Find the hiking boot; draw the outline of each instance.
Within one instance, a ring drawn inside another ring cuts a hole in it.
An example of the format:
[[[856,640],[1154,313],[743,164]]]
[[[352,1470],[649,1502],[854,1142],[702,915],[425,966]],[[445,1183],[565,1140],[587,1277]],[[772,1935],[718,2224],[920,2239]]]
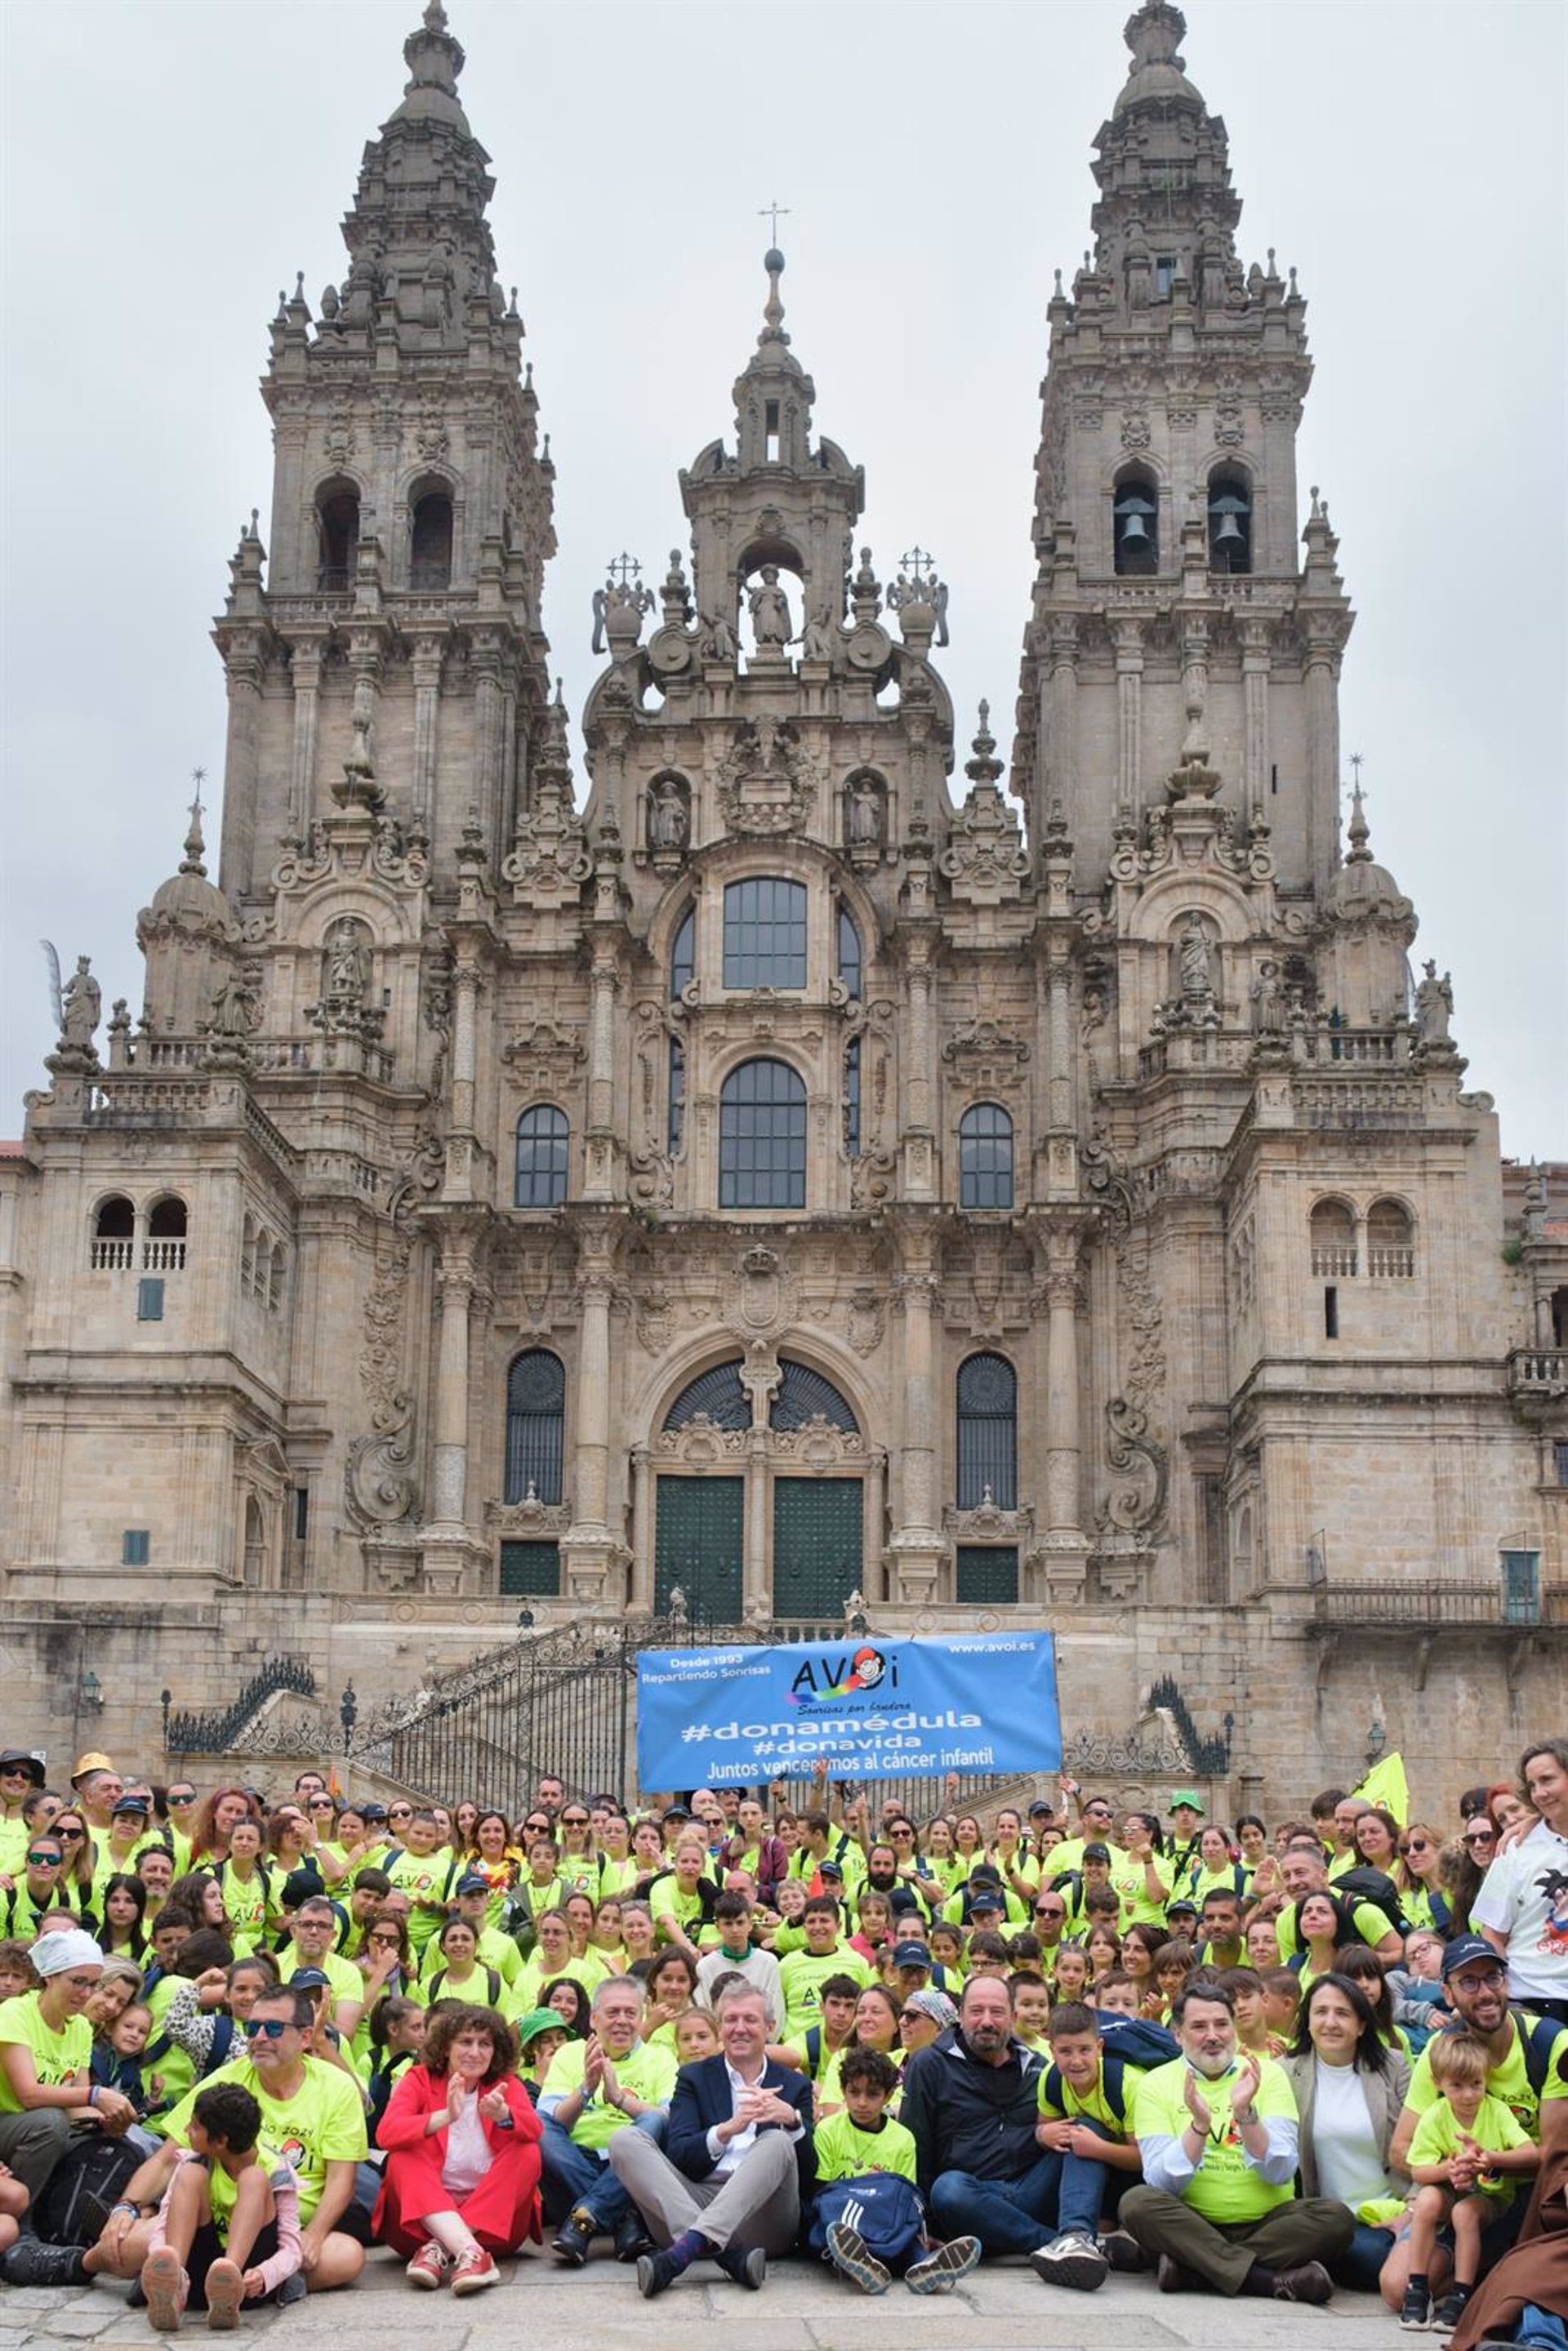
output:
[[[551,2249],[557,2256],[571,2266],[582,2266],[586,2262],[597,2226],[592,2216],[580,2207],[573,2209],[551,2241]]]
[[[244,2275],[235,2262],[225,2256],[211,2262],[204,2282],[204,2290],[207,2306],[207,2325],[210,2331],[232,2331],[237,2328],[244,2294]]]
[[[936,2247],[930,2254],[910,2264],[904,2274],[904,2283],[911,2292],[923,2295],[947,2293],[977,2265],[983,2250],[979,2239],[971,2235],[953,2239]]]
[[[735,2245],[712,2253],[712,2259],[726,2275],[753,2292],[759,2291],[766,2280],[767,2263],[765,2250],[758,2246],[744,2250]]]
[[[1028,2256],[1037,2276],[1044,2283],[1083,2291],[1093,2291],[1103,2283],[1111,2267],[1107,2257],[1089,2235],[1070,2231],[1059,2234],[1053,2241]]]
[[[859,2232],[845,2222],[831,2224],[826,2232],[828,2253],[832,2265],[868,2294],[879,2295],[888,2291],[892,2282],[891,2271],[870,2252]]]
[[[1327,2269],[1319,2262],[1310,2261],[1302,2264],[1277,2271],[1272,2298],[1299,2304],[1319,2305],[1327,2304],[1333,2297],[1333,2283]]]
[[[177,2253],[166,2245],[151,2254],[143,2265],[141,2275],[150,2325],[155,2332],[166,2335],[178,2331],[189,2292],[189,2280]]]
[[[438,2243],[432,2240],[422,2246],[406,2265],[405,2276],[411,2283],[423,2290],[438,2289],[445,2284],[451,2267],[451,2258]]]

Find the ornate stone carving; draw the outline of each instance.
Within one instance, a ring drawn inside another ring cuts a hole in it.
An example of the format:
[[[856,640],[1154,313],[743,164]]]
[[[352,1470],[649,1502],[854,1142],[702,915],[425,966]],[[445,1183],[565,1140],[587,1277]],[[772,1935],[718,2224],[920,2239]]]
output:
[[[726,1289],[722,1318],[748,1339],[771,1336],[796,1320],[799,1289],[798,1280],[774,1250],[761,1246],[747,1249]]]
[[[1023,1069],[1030,1058],[1031,1049],[1026,1040],[1008,1034],[994,1019],[977,1019],[949,1039],[942,1047],[942,1057],[963,1084],[1006,1089],[1015,1088],[1020,1082]]]
[[[883,1309],[879,1290],[870,1285],[861,1285],[851,1293],[847,1311],[847,1332],[850,1343],[857,1354],[863,1358],[871,1356],[882,1344],[885,1325]]]
[[[1137,1485],[1112,1489],[1098,1517],[1103,1529],[1147,1534],[1163,1520],[1168,1482],[1168,1458],[1166,1448],[1148,1435],[1148,1416],[1124,1397],[1109,1399],[1104,1411],[1108,1432],[1106,1453],[1111,1468],[1118,1473],[1136,1469],[1140,1462],[1145,1464],[1145,1473]]]
[[[539,1019],[501,1048],[501,1057],[525,1082],[564,1083],[586,1057],[586,1048],[578,1037],[556,1022]]]
[[[1153,1280],[1150,1256],[1146,1248],[1128,1242],[1117,1253],[1117,1281],[1122,1308],[1122,1325],[1131,1337],[1131,1352],[1123,1366],[1124,1393],[1130,1403],[1143,1408],[1162,1395],[1166,1375],[1162,1302]]]
[[[1080,1157],[1084,1185],[1089,1194],[1104,1207],[1113,1233],[1125,1234],[1131,1221],[1134,1201],[1134,1184],[1126,1160],[1098,1131],[1092,1140],[1080,1146]]]
[[[361,1529],[398,1522],[413,1515],[418,1488],[414,1475],[414,1403],[408,1391],[400,1390],[372,1414],[371,1433],[356,1439],[349,1448],[345,1474],[345,1498],[350,1519]]]
[[[706,1414],[698,1414],[678,1430],[661,1430],[651,1439],[649,1455],[658,1463],[675,1463],[695,1469],[745,1458],[750,1449],[751,1430],[717,1427]]]
[[[1030,867],[1018,817],[1007,805],[998,786],[1004,764],[995,758],[995,739],[988,731],[988,704],[979,704],[979,727],[973,740],[973,756],[965,767],[971,785],[963,806],[953,820],[948,844],[936,861],[956,898],[974,905],[995,905],[1018,899]]]
[[[817,763],[806,755],[794,724],[764,716],[742,722],[716,765],[717,805],[727,830],[739,834],[770,836],[799,830],[809,814],[820,778]]]

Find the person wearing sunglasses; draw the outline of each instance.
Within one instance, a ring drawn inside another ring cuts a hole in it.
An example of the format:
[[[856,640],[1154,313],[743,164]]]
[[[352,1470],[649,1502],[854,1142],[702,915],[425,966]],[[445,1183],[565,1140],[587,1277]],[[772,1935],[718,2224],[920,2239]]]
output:
[[[199,1792],[190,1779],[177,1779],[167,1786],[163,1795],[168,1815],[167,1837],[174,1857],[176,1874],[183,1875],[190,1869],[193,1831],[200,1805]]]
[[[42,1917],[61,1905],[61,1874],[65,1865],[67,1846],[57,1835],[31,1837],[26,1844],[18,1877],[10,1886],[0,1904],[0,1931],[6,1938],[17,1937],[29,1941],[38,1933]]]
[[[261,2110],[261,2138],[267,2146],[286,2151],[298,2183],[302,2273],[308,2290],[319,2291],[351,2283],[362,2269],[371,2237],[369,2210],[355,2199],[357,2173],[368,2152],[363,2102],[349,2074],[308,2052],[315,2015],[309,1993],[285,1986],[258,1993],[242,2027],[246,2053],[220,2068],[202,2085],[234,2081],[251,2092]],[[198,2089],[193,2089],[166,2117],[164,2144],[132,2175],[99,2242],[114,2275],[139,2277],[153,2239],[153,2217],[179,2158],[181,2149],[191,2146],[190,2126]]]
[[[1436,1828],[1427,1822],[1413,1821],[1400,1833],[1396,1862],[1392,1874],[1406,1919],[1412,1927],[1427,1927],[1447,1935],[1453,1924],[1451,1905],[1440,1874],[1444,1838]]]
[[[23,1848],[29,1835],[24,1810],[28,1800],[45,1786],[45,1769],[34,1754],[16,1748],[0,1749],[0,1873],[12,1874],[21,1866]]]
[[[64,1862],[59,1879],[58,1901],[77,1911],[86,1920],[92,1917],[92,1895],[98,1851],[83,1813],[73,1808],[61,1812],[53,1824],[52,1834],[64,1847]]]

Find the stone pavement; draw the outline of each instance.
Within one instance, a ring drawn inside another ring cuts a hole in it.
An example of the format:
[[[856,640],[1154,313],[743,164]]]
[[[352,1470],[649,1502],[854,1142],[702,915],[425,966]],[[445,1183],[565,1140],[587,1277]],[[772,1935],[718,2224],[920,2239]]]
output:
[[[987,2264],[949,2297],[916,2299],[897,2283],[884,2298],[868,2298],[805,2261],[779,2264],[757,2297],[706,2269],[644,2305],[627,2270],[598,2259],[583,2273],[565,2273],[545,2255],[510,2264],[505,2283],[458,2303],[404,2287],[398,2262],[378,2252],[355,2289],[313,2297],[283,2314],[259,2313],[243,2320],[236,2344],[268,2338],[269,2351],[394,2351],[420,2337],[434,2351],[507,2351],[525,2335],[549,2347],[576,2340],[584,2351],[623,2351],[678,2344],[686,2351],[1392,2351],[1401,2338],[1396,2318],[1371,2297],[1343,2294],[1326,2311],[1247,2302],[1222,2305],[1211,2295],[1159,2296],[1151,2280],[1113,2277],[1092,2296],[1043,2287],[1023,2263]],[[63,2351],[79,2343],[99,2351],[147,2351],[154,2340],[144,2313],[129,2309],[122,2286],[47,2292],[0,2288],[0,2351]],[[181,2332],[192,2343],[208,2339],[204,2317],[193,2314]]]

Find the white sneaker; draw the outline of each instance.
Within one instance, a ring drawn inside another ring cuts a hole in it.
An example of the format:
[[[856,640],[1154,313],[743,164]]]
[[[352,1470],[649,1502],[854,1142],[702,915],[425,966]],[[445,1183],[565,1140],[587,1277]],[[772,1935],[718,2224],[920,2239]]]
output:
[[[1108,2273],[1110,2263],[1092,2239],[1078,2232],[1066,2232],[1030,2255],[1030,2264],[1043,2283],[1089,2292],[1100,2286]]]

